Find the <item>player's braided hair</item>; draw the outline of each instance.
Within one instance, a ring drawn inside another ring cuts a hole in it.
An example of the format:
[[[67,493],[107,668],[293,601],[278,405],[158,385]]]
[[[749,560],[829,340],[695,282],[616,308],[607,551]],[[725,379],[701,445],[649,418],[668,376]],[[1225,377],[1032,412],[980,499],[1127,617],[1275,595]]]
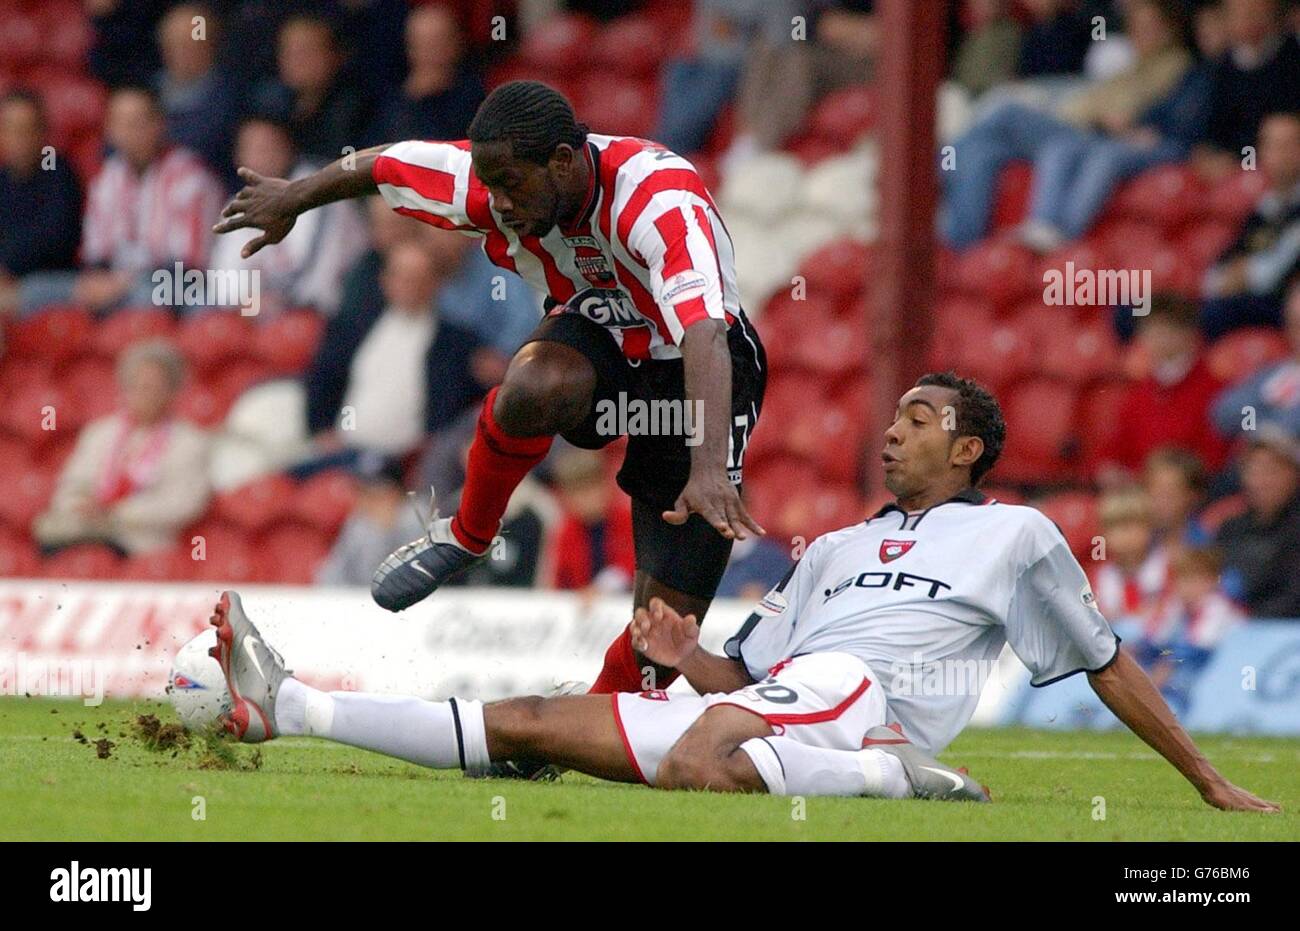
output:
[[[589,128],[577,120],[571,104],[560,92],[541,82],[521,80],[506,83],[493,90],[480,106],[469,127],[468,138],[475,143],[502,141],[510,143],[513,156],[539,164],[546,164],[558,145],[567,144],[576,148],[584,143]]]
[[[957,393],[955,433],[959,436],[977,436],[984,444],[983,454],[971,465],[971,482],[976,485],[992,468],[1000,455],[1005,441],[1006,425],[999,403],[987,389],[974,380],[960,377],[951,372],[925,374],[917,381],[916,386],[935,386],[950,389]]]

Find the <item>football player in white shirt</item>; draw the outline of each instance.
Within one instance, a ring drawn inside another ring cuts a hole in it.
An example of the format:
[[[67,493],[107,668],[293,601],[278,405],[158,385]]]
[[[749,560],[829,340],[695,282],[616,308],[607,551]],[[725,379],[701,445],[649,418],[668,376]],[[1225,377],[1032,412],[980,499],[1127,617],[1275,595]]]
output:
[[[1145,674],[1125,651],[1096,607],[1085,576],[1056,526],[1035,509],[991,502],[974,489],[1000,454],[1006,430],[997,401],[975,382],[945,374],[924,376],[900,401],[882,451],[886,485],[898,500],[868,520],[817,539],[789,575],[770,592],[718,657],[698,646],[698,625],[658,600],[637,612],[631,633],[639,651],[656,663],[678,669],[698,694],[648,692],[510,699],[490,704],[317,691],[289,677],[278,655],[263,643],[232,592],[225,594],[212,619],[220,635],[216,650],[235,701],[226,727],[246,742],[304,733],[363,747],[429,766],[479,772],[502,759],[545,761],[603,778],[661,787],[798,795],[852,795],[987,800],[987,792],[969,777],[932,759],[965,727],[979,698],[980,672],[1009,643],[1040,686],[1082,671],[1108,708],[1191,781],[1206,802],[1221,809],[1275,811],[1279,808],[1226,781],[1197,749]],[[941,687],[929,687],[936,669]]]

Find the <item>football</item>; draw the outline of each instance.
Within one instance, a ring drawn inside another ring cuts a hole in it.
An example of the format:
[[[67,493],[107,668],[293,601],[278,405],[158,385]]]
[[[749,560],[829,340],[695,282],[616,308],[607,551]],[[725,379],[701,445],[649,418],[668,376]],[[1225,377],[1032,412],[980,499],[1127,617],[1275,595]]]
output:
[[[208,653],[216,644],[216,630],[206,630],[182,646],[174,659],[166,691],[179,718],[187,730],[196,731],[212,727],[220,715],[230,709],[231,701],[221,667]]]

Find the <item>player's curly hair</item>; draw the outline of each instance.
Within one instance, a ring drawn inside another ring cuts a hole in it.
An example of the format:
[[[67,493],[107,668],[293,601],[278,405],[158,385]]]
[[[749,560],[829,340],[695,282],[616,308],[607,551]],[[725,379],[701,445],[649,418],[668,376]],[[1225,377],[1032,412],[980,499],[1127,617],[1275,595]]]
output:
[[[975,380],[961,377],[950,371],[925,374],[916,382],[916,386],[937,386],[955,391],[958,396],[956,407],[956,435],[961,436],[977,436],[984,444],[983,454],[971,465],[971,481],[974,486],[992,469],[1004,448],[1006,425],[1000,405],[994,396]]]
[[[571,104],[559,91],[539,81],[518,80],[509,82],[494,89],[481,104],[468,129],[468,138],[475,143],[503,141],[510,143],[513,156],[542,165],[546,164],[557,147],[564,143],[576,148],[584,144],[589,128],[577,120]]]

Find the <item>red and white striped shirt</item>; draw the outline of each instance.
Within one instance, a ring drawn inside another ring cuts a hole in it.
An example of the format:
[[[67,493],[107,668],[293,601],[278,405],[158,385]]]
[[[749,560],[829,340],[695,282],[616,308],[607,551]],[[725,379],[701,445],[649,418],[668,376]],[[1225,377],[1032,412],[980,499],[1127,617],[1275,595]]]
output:
[[[91,184],[87,200],[82,247],[82,261],[88,264],[109,266],[115,270],[136,271],[169,267],[178,260],[188,267],[205,267],[212,241],[211,225],[216,222],[226,197],[221,185],[195,154],[173,146],[138,174],[120,154],[109,157]]]
[[[391,146],[376,160],[373,173],[382,196],[396,211],[438,227],[483,237],[483,251],[494,264],[519,274],[536,289],[607,328],[628,359],[679,359],[679,345],[687,327],[709,317],[732,324],[741,312],[732,243],[709,193],[691,163],[656,143],[637,138],[588,134],[583,153],[591,167],[592,187],[582,210],[570,226],[557,226],[541,237],[520,236],[503,224],[486,186],[473,173],[468,141],[442,142],[405,141]]]

